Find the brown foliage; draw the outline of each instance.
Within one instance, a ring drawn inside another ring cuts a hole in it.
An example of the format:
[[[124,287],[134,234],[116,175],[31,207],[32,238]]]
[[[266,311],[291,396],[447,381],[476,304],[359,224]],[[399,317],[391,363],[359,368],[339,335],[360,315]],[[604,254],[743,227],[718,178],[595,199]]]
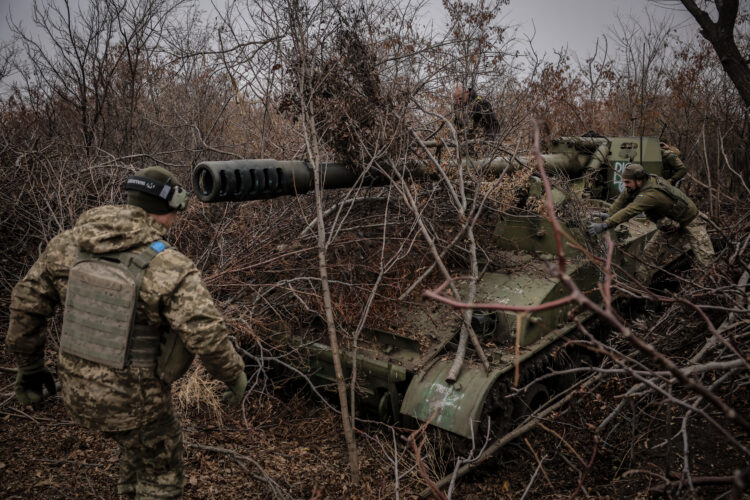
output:
[[[529,149],[530,114],[544,119],[549,135],[576,135],[591,129],[607,135],[659,134],[667,122],[663,137],[680,149],[689,171],[689,192],[717,224],[711,231],[720,256],[715,270],[684,284],[691,301],[719,308],[735,307],[737,293],[733,287],[748,257],[750,153],[747,140],[750,120],[706,43],[665,40],[673,50],[666,59],[660,51],[649,67],[632,67],[644,57],[625,61],[602,52],[576,66],[567,55],[555,62],[531,61],[528,74],[515,73],[512,53],[503,50],[504,30],[495,23],[494,13],[451,1],[455,30],[442,38],[417,30],[414,14],[383,5],[351,15],[339,14],[326,30],[323,45],[296,64],[274,36],[287,37],[282,21],[267,36],[260,25],[222,31],[224,52],[199,36],[159,41],[159,47],[138,60],[121,57],[134,47],[122,40],[95,64],[102,77],[71,101],[75,90],[33,77],[0,103],[0,229],[4,239],[0,283],[1,320],[6,324],[10,290],[54,234],[71,227],[84,210],[103,203],[122,203],[121,183],[126,174],[153,163],[169,166],[188,186],[191,168],[200,160],[245,157],[306,158],[298,115],[305,106],[315,120],[328,158],[343,160],[363,170],[371,160],[402,164],[410,160],[429,161],[411,134],[426,138],[450,127],[448,90],[456,80],[472,84],[490,100],[501,120],[503,145],[488,145],[489,154]],[[317,268],[315,239],[307,229],[316,215],[311,196],[228,205],[205,205],[194,201],[170,235],[176,246],[198,263],[205,281],[225,312],[239,344],[255,354],[290,359],[298,354],[286,343],[291,332],[318,341],[323,310]],[[327,250],[335,318],[347,342],[365,310],[367,327],[399,328],[399,297],[435,260],[415,225],[416,215],[394,186],[325,193]],[[468,270],[472,257],[466,237],[447,248],[465,219],[448,193],[463,181],[490,195],[476,226],[477,254],[488,260],[498,258],[491,241],[495,214],[512,209],[540,210],[541,201],[525,197],[527,172],[494,184],[449,170],[454,151],[447,150],[446,179],[407,187],[450,270]],[[659,330],[640,329],[670,357],[685,357],[704,336],[695,312],[674,303],[662,307]],[[367,440],[364,460],[376,462],[379,478],[368,477],[364,487],[385,497],[392,493],[389,464],[378,442]],[[633,381],[612,381],[578,418],[603,418]],[[287,406],[270,396],[270,382],[258,385],[264,396],[254,409],[258,425],[274,425]],[[204,381],[197,372],[182,386],[190,419],[206,418],[192,413],[193,400],[201,400],[214,412],[216,399],[202,394]],[[648,462],[643,435],[618,434],[602,454],[607,466],[620,467],[617,450],[632,440]],[[664,414],[663,401],[650,393],[625,423],[646,421],[646,426]],[[508,488],[520,493],[536,463],[521,455],[510,486],[497,484],[493,494]],[[450,464],[437,444],[426,459],[437,472],[449,472]],[[555,472],[550,477],[566,491],[576,490],[577,476]],[[327,433],[315,457],[303,458],[318,466],[318,457],[339,449]],[[613,495],[630,489],[619,483],[611,489],[609,473],[591,480]],[[349,495],[339,478],[325,482],[332,497]],[[296,430],[315,434],[302,410]],[[240,38],[244,32],[257,34],[257,46]],[[314,470],[333,478],[329,463]],[[422,286],[433,285],[442,278],[434,272]],[[536,494],[560,494],[542,484]],[[551,453],[558,442],[538,440]],[[368,298],[378,282],[373,306],[367,310]],[[318,426],[335,425],[321,415]],[[409,478],[410,491],[418,490],[414,476]],[[588,447],[588,435],[576,442]],[[282,465],[269,459],[270,470]],[[241,426],[236,415],[227,421]],[[626,459],[641,463],[631,452]],[[259,439],[274,440],[261,431]],[[311,492],[294,490],[298,497]]]

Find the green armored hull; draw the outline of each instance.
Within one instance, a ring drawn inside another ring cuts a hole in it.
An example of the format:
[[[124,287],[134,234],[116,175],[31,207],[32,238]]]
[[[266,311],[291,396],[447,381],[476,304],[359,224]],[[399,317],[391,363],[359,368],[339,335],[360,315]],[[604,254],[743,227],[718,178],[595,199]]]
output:
[[[474,311],[472,326],[484,347],[491,368],[487,370],[469,355],[455,383],[446,381],[462,320],[461,313],[441,304],[419,300],[401,305],[397,322],[388,328],[364,330],[356,351],[358,407],[366,407],[381,418],[393,421],[409,417],[470,439],[487,420],[495,430],[507,429],[516,417],[544,402],[553,392],[571,381],[569,377],[550,377],[516,398],[509,398],[517,376],[520,382],[529,382],[546,371],[573,366],[578,360],[565,341],[577,335],[576,323],[570,319],[572,304],[520,316],[512,312]],[[663,166],[657,137],[570,137],[553,140],[549,153],[543,156],[547,172],[566,179],[568,190],[553,189],[552,198],[556,208],[579,207],[579,221],[587,219],[589,210],[600,210],[623,189],[620,174],[628,162],[640,162],[649,172],[660,174]],[[542,215],[525,213],[498,214],[493,235],[502,257],[478,281],[475,303],[497,303],[516,306],[535,306],[565,297],[569,291],[549,272],[556,249],[552,224]],[[311,167],[303,161],[237,160],[228,162],[203,162],[196,167],[193,178],[196,193],[203,202],[252,200],[304,194],[312,189],[314,178]],[[617,245],[612,262],[629,273],[655,227],[644,218],[636,217],[610,233]],[[307,344],[301,334],[291,340],[308,355],[304,368],[316,385],[329,386],[336,381],[331,350],[322,340]],[[566,245],[567,272],[582,291],[599,300],[600,271],[574,246]],[[322,164],[323,188],[332,189],[354,185],[358,177],[343,164]],[[469,163],[490,175],[534,164],[533,158],[489,158]],[[563,232],[572,240],[596,247],[600,242],[587,236],[581,224],[563,224]],[[411,178],[431,178],[434,174],[419,164],[408,167]],[[355,353],[344,350],[341,358],[347,376],[352,370]],[[544,196],[541,181],[533,176],[529,191],[540,199]],[[372,185],[384,185],[383,179],[374,178],[363,181]],[[579,312],[576,321],[590,320],[588,312]]]

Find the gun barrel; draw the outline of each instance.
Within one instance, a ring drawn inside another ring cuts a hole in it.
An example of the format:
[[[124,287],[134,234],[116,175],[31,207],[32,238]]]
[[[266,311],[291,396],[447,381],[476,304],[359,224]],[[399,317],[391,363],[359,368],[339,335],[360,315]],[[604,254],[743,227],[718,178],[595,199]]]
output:
[[[275,198],[286,195],[305,194],[314,188],[314,171],[311,164],[305,161],[284,161],[269,159],[206,161],[197,165],[193,173],[193,186],[198,198],[204,202],[234,202]],[[609,148],[608,143],[589,142],[595,147],[593,153],[583,154],[575,150],[542,155],[546,170],[554,174],[562,174],[572,177],[579,177],[588,169],[597,169],[606,158]],[[362,179],[346,165],[339,163],[320,164],[321,186],[324,190],[352,187],[360,180],[364,185],[375,186],[387,183],[386,177],[366,177]],[[465,160],[464,168],[479,168],[498,175],[507,169],[509,173],[522,164],[537,168],[534,156],[509,158],[498,156],[477,160]],[[429,170],[426,163],[417,162],[406,168],[411,176],[418,179],[434,179],[437,175]]]
[[[314,176],[312,166],[306,161],[281,161],[270,159],[256,159],[251,160],[207,161],[197,165],[193,172],[193,186],[198,198],[204,202],[218,202],[225,201],[234,202],[274,198],[285,195],[305,194],[314,188],[313,180]],[[321,164],[321,172],[324,189],[333,189],[353,186],[358,176],[340,163]]]
[[[565,174],[571,177],[576,177],[580,175],[585,171],[588,160],[588,156],[574,153],[555,153],[542,155],[542,159],[546,170],[556,174]],[[478,167],[485,168],[489,171],[498,175],[508,168],[507,173],[511,172],[520,165],[529,166],[536,169],[536,158],[532,156],[530,157],[516,157],[511,160],[508,158],[499,156],[492,158],[485,158],[474,162]]]

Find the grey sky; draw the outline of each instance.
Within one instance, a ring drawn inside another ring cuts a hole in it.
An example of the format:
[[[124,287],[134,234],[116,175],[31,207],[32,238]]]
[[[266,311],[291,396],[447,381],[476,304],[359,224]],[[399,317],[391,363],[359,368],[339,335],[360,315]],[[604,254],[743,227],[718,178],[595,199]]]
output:
[[[555,50],[567,45],[569,49],[583,58],[593,53],[598,36],[610,33],[610,28],[617,24],[617,15],[626,20],[631,16],[645,23],[647,20],[646,9],[657,19],[670,18],[680,29],[681,36],[688,37],[697,34],[697,24],[685,9],[676,5],[666,8],[664,3],[659,4],[648,0],[511,0],[510,5],[505,8],[503,18],[509,24],[519,24],[519,34],[531,35],[535,29],[534,47],[540,54],[545,52],[549,55]]]
[[[32,7],[32,0],[0,0],[0,14],[2,18],[0,25],[0,36],[4,41],[9,37],[7,21],[8,17],[12,10],[14,20],[24,20],[24,24],[28,25],[30,22]]]
[[[534,46],[539,54],[546,53],[550,56],[554,50],[566,45],[582,58],[593,52],[597,37],[609,31],[609,27],[615,24],[617,14],[626,17],[631,15],[645,22],[647,9],[657,18],[672,17],[676,23],[683,26],[682,32],[683,36],[693,36],[697,31],[696,23],[681,6],[675,5],[669,8],[652,0],[511,0],[510,5],[503,7],[501,14],[501,23],[519,26],[518,36],[531,35],[535,31]],[[7,41],[10,37],[6,20],[11,11],[16,21],[22,21],[26,27],[31,27],[31,0],[0,0],[0,40]],[[440,0],[431,0],[429,11],[430,15],[434,16],[437,27],[442,27],[445,13]],[[206,9],[211,9],[211,0],[201,0],[201,5]],[[223,6],[223,0],[217,0],[216,5]],[[73,5],[78,0],[72,0]]]

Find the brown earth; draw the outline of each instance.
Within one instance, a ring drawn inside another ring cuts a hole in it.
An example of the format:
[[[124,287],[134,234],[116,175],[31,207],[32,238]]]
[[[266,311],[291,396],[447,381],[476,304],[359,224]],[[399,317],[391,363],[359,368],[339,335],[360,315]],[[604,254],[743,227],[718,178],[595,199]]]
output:
[[[269,479],[293,498],[395,498],[393,442],[395,436],[400,456],[399,471],[408,473],[399,480],[401,498],[414,498],[426,486],[413,468],[413,455],[402,445],[409,430],[364,423],[359,435],[362,481],[358,488],[349,485],[347,459],[338,416],[305,390],[294,393],[287,388],[264,394],[249,394],[244,410],[222,408],[220,425],[210,411],[181,410],[186,446],[185,498],[272,498]],[[627,416],[602,436],[595,453],[592,428],[611,411],[622,388],[615,378],[575,399],[573,403],[532,432],[506,447],[499,456],[460,481],[453,498],[520,498],[534,476],[527,498],[567,498],[578,489],[579,482],[590,461],[579,496],[593,498],[644,498],[648,489],[663,484],[659,477],[665,470],[680,473],[682,461],[682,441],[674,440],[668,445],[665,439],[677,432],[682,421],[672,420],[668,429],[669,407],[659,404],[626,410]],[[0,413],[0,496],[4,498],[115,498],[118,464],[116,444],[70,422],[58,396],[34,407],[21,408],[12,396],[13,374],[5,370],[0,375],[2,394]],[[740,455],[727,447],[715,430],[695,416],[690,423],[692,475],[728,475],[744,464]],[[422,452],[433,479],[453,470],[444,446],[430,441]],[[736,408],[748,410],[747,387],[741,387],[724,398]],[[697,497],[715,496],[727,491],[730,485],[695,488]],[[690,497],[685,487],[672,498]],[[2,347],[2,367],[11,366]],[[739,432],[746,446],[750,440]]]

